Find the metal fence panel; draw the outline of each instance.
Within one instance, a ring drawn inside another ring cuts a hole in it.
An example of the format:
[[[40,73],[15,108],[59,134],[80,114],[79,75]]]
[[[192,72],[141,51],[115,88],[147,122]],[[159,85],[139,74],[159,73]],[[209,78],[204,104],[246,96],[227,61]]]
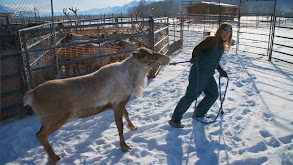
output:
[[[282,17],[278,17],[276,18],[274,36],[272,51],[271,58],[293,64],[293,55],[292,51],[293,45],[293,18]]]
[[[24,57],[21,52],[24,45],[20,45],[20,41],[19,30],[21,29],[30,27],[38,25],[43,21],[41,16],[51,10],[51,0],[41,0],[43,1],[35,0],[2,0],[0,3],[1,8],[0,11],[0,46],[1,68],[1,120],[6,119],[12,117],[22,117],[32,112],[28,109],[23,108],[22,102],[22,98],[24,94],[28,88],[28,84],[26,82],[27,77],[25,76]]]

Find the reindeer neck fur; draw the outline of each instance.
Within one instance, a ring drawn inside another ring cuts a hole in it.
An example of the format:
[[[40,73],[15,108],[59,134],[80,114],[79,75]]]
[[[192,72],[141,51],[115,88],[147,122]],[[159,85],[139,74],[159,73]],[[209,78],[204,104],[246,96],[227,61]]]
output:
[[[131,54],[131,56],[124,60],[121,64],[121,65],[125,65],[125,68],[129,75],[129,80],[132,87],[131,87],[133,92],[137,97],[141,97],[143,94],[143,89],[146,87],[147,83],[147,75],[151,67],[150,65],[137,59],[133,56]]]

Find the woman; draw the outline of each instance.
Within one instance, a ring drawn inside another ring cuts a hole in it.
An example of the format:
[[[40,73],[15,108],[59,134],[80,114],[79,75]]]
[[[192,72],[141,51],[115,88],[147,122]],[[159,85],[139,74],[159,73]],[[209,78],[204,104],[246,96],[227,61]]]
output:
[[[169,122],[170,125],[176,128],[183,128],[184,126],[181,122],[182,116],[188,109],[193,101],[203,92],[206,94],[202,101],[198,104],[195,117],[204,117],[207,112],[217,99],[218,97],[218,89],[217,84],[214,78],[215,69],[217,69],[221,77],[228,77],[226,72],[222,69],[219,63],[225,49],[226,49],[228,52],[232,43],[232,25],[228,23],[224,23],[219,26],[216,32],[215,36],[209,36],[207,37],[193,49],[192,56],[190,63],[194,64],[191,68],[189,78],[189,84],[187,88],[185,96],[181,98],[174,111],[172,118]],[[199,78],[199,80],[196,79]]]

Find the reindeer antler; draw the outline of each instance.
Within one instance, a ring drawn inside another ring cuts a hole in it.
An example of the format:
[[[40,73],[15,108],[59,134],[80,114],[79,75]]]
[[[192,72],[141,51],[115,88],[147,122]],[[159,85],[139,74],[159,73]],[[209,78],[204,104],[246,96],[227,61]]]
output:
[[[67,8],[63,8],[63,12],[68,18],[69,16],[69,11],[67,14]]]
[[[67,12],[67,8],[63,8],[63,12],[70,21],[71,26],[72,26],[72,22],[70,16],[69,18],[69,13],[71,12]]]
[[[76,15],[78,23],[77,21],[77,25],[78,24],[80,23],[80,19],[77,13],[78,10],[80,10],[75,7],[75,9],[72,8],[74,7],[68,9],[70,10]]]
[[[76,8],[76,6],[74,10],[73,7],[68,9],[70,10],[76,14],[79,9]]]

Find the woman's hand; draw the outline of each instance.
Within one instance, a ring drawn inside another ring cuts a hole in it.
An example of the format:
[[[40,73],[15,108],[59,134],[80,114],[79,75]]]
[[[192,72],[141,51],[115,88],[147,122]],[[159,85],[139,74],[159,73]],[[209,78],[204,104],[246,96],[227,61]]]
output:
[[[221,77],[225,77],[228,78],[227,72],[223,70],[219,71],[219,73]]]
[[[191,64],[196,64],[198,60],[198,58],[192,58],[190,61]]]

